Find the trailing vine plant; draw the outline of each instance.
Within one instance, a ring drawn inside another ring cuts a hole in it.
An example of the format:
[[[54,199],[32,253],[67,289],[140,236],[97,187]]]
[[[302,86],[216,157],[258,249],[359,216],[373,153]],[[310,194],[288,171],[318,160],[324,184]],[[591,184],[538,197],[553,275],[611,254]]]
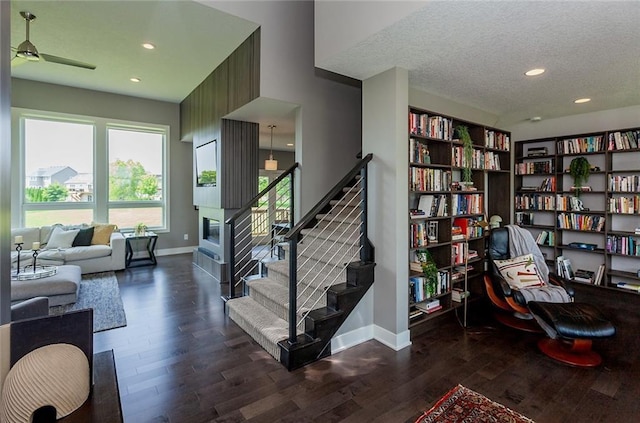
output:
[[[462,181],[468,183],[472,183],[472,173],[471,166],[473,159],[473,144],[467,126],[463,125],[456,126],[456,130],[458,137],[462,143],[463,147],[463,158]]]
[[[429,250],[424,249],[416,251],[416,255],[421,266],[422,271],[427,283],[427,291],[431,297],[433,294],[434,296],[438,278],[438,270],[434,260],[429,251]]]
[[[570,174],[574,180],[575,193],[578,198],[581,192],[581,188],[584,183],[587,182],[590,174],[591,167],[587,159],[582,156],[580,156],[573,159],[570,164],[569,171]]]

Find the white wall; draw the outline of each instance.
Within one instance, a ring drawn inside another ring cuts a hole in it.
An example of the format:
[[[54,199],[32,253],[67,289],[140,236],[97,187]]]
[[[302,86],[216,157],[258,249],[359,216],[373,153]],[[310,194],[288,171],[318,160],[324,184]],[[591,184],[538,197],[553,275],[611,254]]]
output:
[[[11,106],[21,108],[99,117],[138,122],[161,124],[170,126],[169,155],[169,207],[170,219],[168,223],[170,233],[159,233],[158,250],[187,248],[197,244],[198,237],[198,216],[193,206],[192,193],[192,144],[179,141],[179,104],[139,98],[19,79],[13,78],[12,84]],[[16,130],[13,134],[14,144],[19,142]],[[189,234],[189,240],[184,241],[184,234]],[[14,213],[20,212],[14,206]]]
[[[338,53],[346,50],[417,10],[426,6],[427,1],[351,1],[315,0],[315,59],[317,63]]]
[[[640,105],[629,107],[582,114],[552,119],[547,119],[536,122],[526,121],[503,129],[511,131],[513,140],[518,141],[530,139],[534,139],[595,132],[601,132],[610,130],[632,128],[640,126]]]
[[[300,105],[296,116],[295,158],[302,165],[297,193],[300,200],[296,213],[303,216],[334,185],[355,165],[357,153],[361,150],[361,92],[359,88],[339,83],[317,76],[314,64],[314,3],[310,1],[199,1],[204,4],[259,24],[261,29],[261,63],[260,96]]]

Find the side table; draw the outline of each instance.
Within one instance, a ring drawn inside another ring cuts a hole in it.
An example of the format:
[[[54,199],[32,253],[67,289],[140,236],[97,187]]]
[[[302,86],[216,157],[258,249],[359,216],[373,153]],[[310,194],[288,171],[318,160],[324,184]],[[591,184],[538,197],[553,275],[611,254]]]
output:
[[[157,263],[155,252],[156,245],[158,237],[156,233],[147,231],[143,234],[128,233],[124,235],[126,246],[126,267],[130,267],[131,263],[135,261],[146,261],[146,263],[140,265],[156,265]],[[134,252],[132,245],[132,242],[137,240],[145,240],[145,247],[147,255],[146,257],[141,257],[133,258]]]

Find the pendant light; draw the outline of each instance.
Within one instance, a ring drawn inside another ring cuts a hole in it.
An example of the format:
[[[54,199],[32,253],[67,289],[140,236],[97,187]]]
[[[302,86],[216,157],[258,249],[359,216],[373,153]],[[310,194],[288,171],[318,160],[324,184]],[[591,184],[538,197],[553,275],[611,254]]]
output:
[[[278,169],[278,161],[273,159],[273,129],[277,126],[273,125],[268,125],[268,126],[271,130],[271,146],[270,150],[269,159],[265,160],[265,170],[268,170],[273,171]]]

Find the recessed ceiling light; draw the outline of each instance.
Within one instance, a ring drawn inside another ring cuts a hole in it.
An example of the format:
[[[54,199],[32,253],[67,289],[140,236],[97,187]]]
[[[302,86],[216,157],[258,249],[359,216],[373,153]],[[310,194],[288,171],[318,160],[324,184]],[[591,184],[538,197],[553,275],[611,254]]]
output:
[[[143,43],[142,45],[145,49],[149,49],[150,50],[155,49],[155,45],[150,43]]]
[[[130,77],[130,81],[136,83],[141,82],[141,79],[136,77],[132,77],[131,79]]]
[[[287,143],[286,145],[290,147],[294,145],[293,143]]]
[[[589,102],[592,100],[589,98],[581,98],[574,100],[575,105],[576,104],[580,104]]]
[[[545,72],[545,69],[541,68],[534,68],[536,69],[532,69],[526,72],[525,73],[526,76],[536,76],[541,74]]]

